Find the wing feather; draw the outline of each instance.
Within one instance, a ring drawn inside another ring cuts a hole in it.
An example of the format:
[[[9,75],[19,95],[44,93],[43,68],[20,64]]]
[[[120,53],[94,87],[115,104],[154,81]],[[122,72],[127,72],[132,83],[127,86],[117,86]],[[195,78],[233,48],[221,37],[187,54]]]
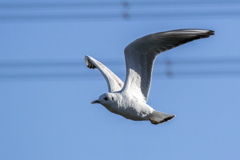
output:
[[[123,86],[122,92],[127,92],[133,95],[138,97],[141,101],[147,102],[150,87],[151,83],[152,73],[153,66],[156,56],[160,53],[188,42],[198,39],[202,38],[206,38],[214,34],[214,31],[209,30],[195,29],[183,29],[181,30],[174,30],[165,32],[161,32],[145,36],[134,41],[127,46],[124,51],[125,55],[126,67],[126,78],[124,88]]]
[[[113,73],[113,72],[100,62],[93,58],[89,56],[85,56],[85,61],[88,68],[93,69],[97,68],[102,74],[107,82],[108,86],[108,88],[109,92],[113,92],[120,91],[122,88],[124,84],[120,78]]]

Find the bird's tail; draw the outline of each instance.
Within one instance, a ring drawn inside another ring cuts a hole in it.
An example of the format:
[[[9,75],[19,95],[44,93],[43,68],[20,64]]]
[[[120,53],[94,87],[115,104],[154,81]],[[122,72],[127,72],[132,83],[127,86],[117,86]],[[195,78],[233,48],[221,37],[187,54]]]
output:
[[[169,120],[170,120],[175,117],[175,115],[163,113],[164,112],[152,111],[154,112],[150,115],[149,120],[150,120],[152,124],[157,124],[167,122]]]

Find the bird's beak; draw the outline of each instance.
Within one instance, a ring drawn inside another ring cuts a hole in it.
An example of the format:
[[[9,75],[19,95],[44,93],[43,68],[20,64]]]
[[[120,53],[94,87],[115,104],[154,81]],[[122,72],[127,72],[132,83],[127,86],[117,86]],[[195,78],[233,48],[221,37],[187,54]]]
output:
[[[91,104],[100,103],[100,101],[99,100],[95,100],[91,102]]]

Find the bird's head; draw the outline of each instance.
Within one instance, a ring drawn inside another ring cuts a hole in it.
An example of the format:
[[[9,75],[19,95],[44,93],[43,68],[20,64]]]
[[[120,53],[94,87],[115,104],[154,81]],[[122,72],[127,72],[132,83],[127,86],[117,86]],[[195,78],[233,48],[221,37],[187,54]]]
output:
[[[92,104],[99,103],[103,105],[104,106],[108,106],[115,102],[115,98],[116,99],[114,94],[110,93],[105,93],[101,95],[98,99],[99,100],[95,100],[91,102]]]

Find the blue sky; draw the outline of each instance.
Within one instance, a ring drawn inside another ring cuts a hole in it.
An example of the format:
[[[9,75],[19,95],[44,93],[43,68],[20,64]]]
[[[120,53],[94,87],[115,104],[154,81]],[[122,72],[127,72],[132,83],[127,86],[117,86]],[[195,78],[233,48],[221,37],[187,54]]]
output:
[[[171,18],[134,18],[126,20],[121,18],[113,19],[91,19],[83,20],[79,19],[63,20],[59,19],[41,20],[0,20],[0,49],[1,65],[5,62],[22,62],[71,61],[79,62],[79,66],[57,67],[42,66],[38,67],[8,67],[0,65],[0,159],[7,160],[49,160],[56,159],[60,160],[95,159],[149,159],[188,160],[217,159],[222,160],[229,159],[236,160],[240,155],[239,140],[240,130],[240,106],[239,97],[240,93],[239,74],[208,75],[186,76],[177,75],[170,78],[158,75],[158,72],[165,72],[166,66],[162,65],[156,65],[153,74],[153,79],[148,104],[157,110],[176,115],[174,119],[166,123],[158,125],[153,125],[149,122],[134,122],[109,112],[101,105],[89,103],[103,93],[107,92],[107,85],[101,74],[96,70],[90,70],[85,66],[84,56],[89,55],[102,62],[119,75],[124,82],[125,76],[125,68],[123,51],[126,45],[138,38],[147,34],[175,29],[191,28],[210,29],[215,31],[215,35],[207,39],[198,40],[184,45],[158,55],[157,61],[168,59],[174,60],[185,59],[226,59],[230,58],[235,59],[239,58],[239,35],[240,19],[239,15],[231,16],[195,16]],[[238,63],[230,64],[198,64],[179,65],[173,63],[172,67],[173,73],[180,71],[205,71],[214,70],[239,71]],[[7,74],[16,75],[31,74],[79,73],[80,77],[71,78],[44,78],[38,77],[32,78],[3,78]],[[225,11],[238,9],[240,4],[228,5],[212,5],[208,3],[186,8],[198,8],[202,13],[208,9]],[[4,9],[0,12],[6,15],[14,13],[29,14],[41,13],[40,9],[32,10]],[[184,10],[185,6],[181,7],[172,5],[162,10],[171,12]],[[151,6],[147,8],[141,7],[131,12],[144,9],[150,11],[160,10],[159,6]],[[18,2],[13,0],[9,1],[2,0],[0,4],[7,2]],[[113,65],[110,61],[117,61],[120,65]],[[52,9],[46,9],[45,13],[49,13]],[[56,13],[65,13],[63,9]],[[76,7],[73,12],[78,12]],[[66,12],[70,12],[70,7]],[[32,1],[23,1],[27,3]],[[101,12],[109,12],[105,10]]]

